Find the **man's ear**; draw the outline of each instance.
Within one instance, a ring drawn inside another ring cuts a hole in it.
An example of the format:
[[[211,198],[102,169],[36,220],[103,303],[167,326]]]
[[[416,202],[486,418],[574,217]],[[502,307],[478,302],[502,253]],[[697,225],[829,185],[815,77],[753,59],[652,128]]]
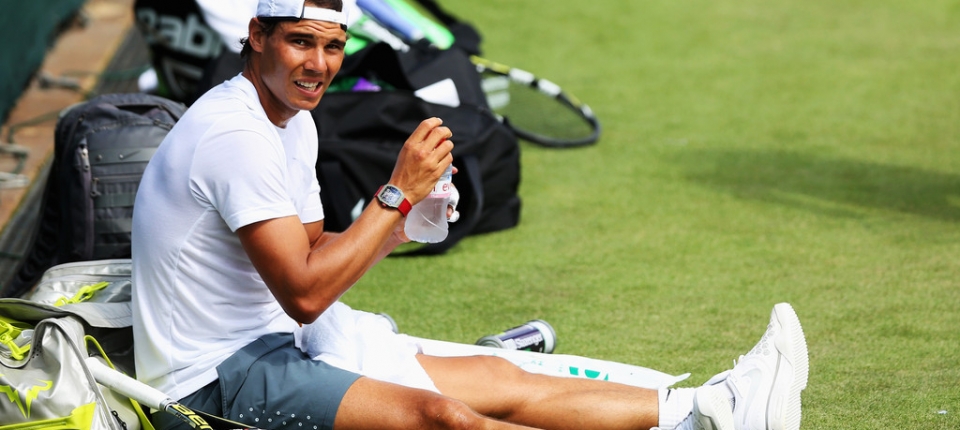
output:
[[[248,42],[252,50],[258,52],[262,52],[265,34],[263,26],[257,17],[253,17],[248,24]]]

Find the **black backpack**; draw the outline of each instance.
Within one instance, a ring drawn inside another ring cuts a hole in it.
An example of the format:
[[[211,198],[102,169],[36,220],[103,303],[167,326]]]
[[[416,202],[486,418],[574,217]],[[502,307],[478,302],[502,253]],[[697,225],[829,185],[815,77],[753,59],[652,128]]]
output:
[[[17,268],[16,275],[4,289],[3,297],[18,297],[35,285],[45,270],[56,265],[69,262],[130,257],[130,237],[134,199],[145,167],[159,144],[186,109],[184,105],[153,95],[141,93],[105,94],[71,107],[62,112],[55,129],[53,159],[43,193],[36,235],[26,255]]]

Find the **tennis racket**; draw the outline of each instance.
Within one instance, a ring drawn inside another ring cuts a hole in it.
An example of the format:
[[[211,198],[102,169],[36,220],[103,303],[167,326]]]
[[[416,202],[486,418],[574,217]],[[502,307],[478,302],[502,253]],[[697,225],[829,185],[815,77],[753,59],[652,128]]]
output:
[[[483,88],[489,105],[494,112],[503,117],[519,137],[534,143],[550,147],[574,147],[594,144],[598,139],[602,130],[599,121],[593,111],[576,97],[560,88],[557,84],[526,71],[498,63],[472,55],[471,60],[481,75]]]
[[[198,430],[261,430],[254,427],[222,418],[200,411],[195,411],[175,401],[165,394],[137,380],[107,366],[95,357],[87,357],[86,362],[87,366],[98,383],[134,400],[145,406],[171,414]]]
[[[520,69],[511,67],[472,55],[471,59],[481,77],[482,83],[489,107],[506,122],[520,138],[548,147],[574,147],[592,144],[599,139],[601,128],[599,121],[593,111],[576,97],[560,88],[557,84]],[[426,27],[431,21],[425,19],[413,23],[409,6],[401,0],[358,0],[358,7],[389,32],[393,32],[407,43],[414,43],[415,39],[440,26]],[[435,14],[441,12],[434,3],[422,1],[433,5],[427,8]],[[446,15],[446,23],[455,22],[454,18]],[[420,28],[419,32],[412,31],[411,28]],[[375,34],[370,40],[378,40]],[[443,28],[449,38],[453,37]]]

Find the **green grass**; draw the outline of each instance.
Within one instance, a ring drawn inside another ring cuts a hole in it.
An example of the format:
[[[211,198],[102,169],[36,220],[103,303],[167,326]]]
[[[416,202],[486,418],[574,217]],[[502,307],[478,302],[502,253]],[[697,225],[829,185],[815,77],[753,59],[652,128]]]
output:
[[[551,322],[559,333],[558,351],[637,364],[672,373],[693,372],[687,385],[700,384],[748,350],[763,332],[773,303],[791,301],[803,322],[810,351],[811,377],[804,395],[804,429],[960,428],[960,54],[960,1],[692,1],[444,0],[442,4],[473,23],[483,32],[486,57],[549,77],[594,108],[606,129],[598,146],[560,151],[522,143],[522,222],[517,229],[469,238],[443,257],[387,259],[344,297],[351,306],[392,315],[404,331],[415,335],[472,343],[480,337],[537,317]]]

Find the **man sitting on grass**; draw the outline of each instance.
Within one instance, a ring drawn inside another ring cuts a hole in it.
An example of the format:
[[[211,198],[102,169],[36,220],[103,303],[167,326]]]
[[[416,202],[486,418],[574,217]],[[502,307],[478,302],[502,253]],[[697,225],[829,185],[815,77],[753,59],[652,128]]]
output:
[[[209,91],[193,104],[160,146],[143,176],[135,205],[133,235],[135,352],[138,377],[188,406],[266,428],[315,429],[486,429],[533,428],[556,429],[650,429],[797,430],[800,422],[800,393],[807,381],[807,353],[800,323],[789,304],[776,305],[766,335],[730,372],[699,388],[652,390],[600,381],[530,374],[501,359],[487,356],[444,358],[411,353],[437,390],[412,388],[355,374],[312,359],[295,346],[294,333],[300,324],[315,321],[372,266],[404,241],[403,220],[411,205],[424,199],[452,160],[452,133],[437,117],[424,120],[403,145],[390,179],[349,229],[340,234],[325,232],[316,172],[318,138],[309,110],[315,108],[343,61],[346,36],[341,0],[261,0],[243,48],[243,73]],[[184,425],[162,413],[153,416],[160,430]]]

